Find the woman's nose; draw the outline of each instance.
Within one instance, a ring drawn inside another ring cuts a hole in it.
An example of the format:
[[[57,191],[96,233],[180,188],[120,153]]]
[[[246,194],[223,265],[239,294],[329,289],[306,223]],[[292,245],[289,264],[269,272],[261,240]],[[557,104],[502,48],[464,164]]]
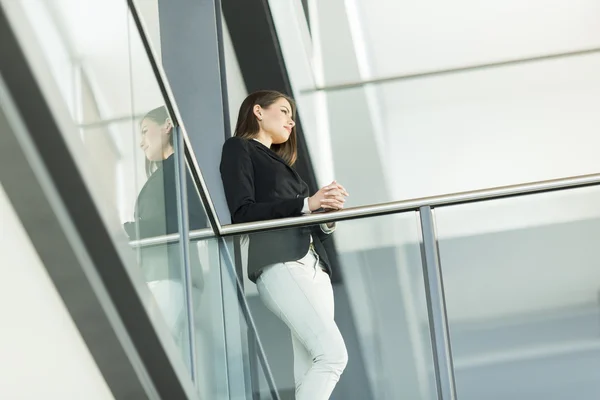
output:
[[[293,128],[295,125],[295,121],[291,120],[290,121],[289,125]]]
[[[144,147],[144,140],[143,137],[139,144],[139,147],[142,148]]]

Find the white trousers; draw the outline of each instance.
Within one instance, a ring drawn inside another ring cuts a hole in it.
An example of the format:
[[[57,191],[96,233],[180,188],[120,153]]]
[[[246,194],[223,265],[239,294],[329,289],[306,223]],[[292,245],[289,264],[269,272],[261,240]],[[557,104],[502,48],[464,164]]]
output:
[[[297,261],[275,264],[266,268],[257,281],[257,286],[260,297],[265,305],[291,329],[294,359],[294,371],[297,400],[325,400],[329,398],[347,363],[347,352],[343,338],[334,320],[334,302],[332,285],[328,274],[323,271],[317,254],[311,250],[305,257]]]

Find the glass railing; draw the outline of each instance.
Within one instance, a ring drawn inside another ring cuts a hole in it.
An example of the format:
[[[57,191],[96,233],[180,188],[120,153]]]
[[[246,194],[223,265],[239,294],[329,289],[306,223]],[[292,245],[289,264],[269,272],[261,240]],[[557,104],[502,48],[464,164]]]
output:
[[[335,343],[329,343],[322,353],[309,354],[303,342],[315,332],[328,332],[338,327],[348,353],[347,365],[331,399],[436,399],[436,392],[432,350],[429,338],[429,326],[420,253],[419,225],[416,212],[398,214],[339,222],[335,232],[329,238],[320,233],[320,225],[306,226],[235,236],[241,245],[240,269],[245,278],[245,293],[278,388],[281,398],[293,398],[296,380],[303,379],[314,359],[329,360],[335,365],[337,356]],[[283,247],[300,233],[308,231],[315,237],[322,236],[333,272],[331,276],[315,266],[315,260],[307,256],[299,263],[278,264],[263,271],[255,285],[248,278],[248,269],[253,271],[262,258],[260,246],[275,249]],[[312,308],[317,310],[318,319],[310,317]],[[306,285],[305,290],[296,290],[296,283],[300,286]],[[297,312],[303,307],[309,308],[309,312]],[[290,279],[290,285],[284,285],[286,277]]]
[[[138,18],[123,0],[89,2],[40,0],[7,2],[2,4],[41,89],[45,101],[51,109],[69,153],[83,178],[104,226],[89,226],[90,230],[106,231],[126,268],[128,275],[167,353],[169,361],[188,373],[178,378],[191,381],[200,399],[251,398],[259,382],[266,383],[273,398],[278,398],[269,368],[260,352],[262,348],[227,252],[225,241],[214,236],[195,180],[190,163],[194,156],[184,148],[184,132],[173,112],[176,106],[169,97],[166,84],[158,74],[160,68],[153,56],[148,54],[149,40],[138,31]],[[189,241],[189,229],[203,232],[202,238]],[[256,360],[250,373],[250,359]],[[127,321],[125,325],[134,326],[136,321]]]
[[[287,220],[283,224],[298,224],[294,227],[282,227],[278,221],[224,227],[224,231],[263,229],[234,237],[242,244],[237,269],[244,275],[246,295],[281,397],[293,395],[296,379],[304,374],[312,361],[296,337],[303,334],[301,323],[318,330],[318,321],[290,320],[287,313],[298,309],[306,299],[294,297],[292,289],[279,294],[269,283],[274,274],[285,274],[297,282],[310,281],[311,290],[326,289],[307,304],[335,321],[346,343],[349,362],[331,398],[392,399],[524,399],[570,398],[593,399],[600,396],[600,386],[594,372],[599,368],[600,339],[598,326],[600,282],[596,239],[600,234],[599,175],[571,180],[547,182],[523,187],[516,186],[387,205]],[[326,246],[333,272],[331,276],[315,267],[313,260],[270,266],[261,272],[255,285],[248,278],[264,260],[259,250],[267,244],[275,250],[303,231],[319,236],[319,225],[307,225],[309,220],[339,219],[333,242]],[[335,300],[335,318],[332,300],[326,297],[331,283]],[[322,354],[311,354],[315,360],[328,357]],[[385,216],[371,217],[378,212]]]
[[[33,67],[45,67],[45,74],[40,76],[40,84],[45,86],[46,101],[51,104],[62,125],[63,135],[75,161],[85,177],[88,189],[92,194],[115,244],[178,232],[181,212],[178,190],[181,183],[178,179],[179,157],[175,154],[177,133],[174,119],[170,114],[161,86],[157,80],[126,2],[113,0],[106,2],[85,2],[21,1],[12,3],[12,17],[21,21],[23,33],[27,28],[31,39],[22,46],[30,51],[39,51],[31,60]],[[193,369],[192,359],[184,354],[191,345],[188,332],[190,314],[182,311],[187,294],[183,282],[186,273],[181,262],[183,242],[177,239],[169,244],[147,248],[130,249],[122,255],[134,279],[145,281],[149,290],[154,296],[145,300],[149,314],[170,333],[173,340],[183,352],[183,362]],[[207,227],[207,217],[196,194],[192,192],[189,201],[189,225],[195,229]],[[111,18],[110,28],[101,16]],[[197,289],[199,284],[196,279],[191,287]]]
[[[539,399],[566,396],[584,399],[600,397],[600,388],[593,372],[598,369],[597,284],[599,278],[594,238],[598,236],[598,187],[574,188],[599,184],[598,175],[569,181],[403,201],[305,217],[221,227],[222,236],[214,236],[200,196],[201,177],[186,164],[194,157],[183,153],[183,131],[171,113],[174,107],[156,73],[156,66],[125,2],[113,0],[95,4],[72,2],[10,2],[10,15],[18,21],[19,35],[73,157],[100,212],[104,225],[119,253],[173,364],[184,364],[200,398],[288,398],[294,395],[295,381],[306,372],[311,360],[283,321],[273,302],[266,306],[258,291],[264,291],[265,271],[256,284],[248,280],[248,268],[257,266],[251,243],[269,242],[273,249],[298,232],[308,230],[319,236],[320,223],[338,220],[336,231],[326,248],[330,256],[331,275],[313,264],[286,266],[286,271],[310,277],[328,288],[317,308],[337,325],[349,356],[338,353],[334,362],[345,367],[332,399],[492,399],[496,398]]]
[[[494,38],[479,33],[496,24],[506,26],[503,15],[511,15],[510,6],[504,2],[492,18],[488,9],[467,9],[471,19],[459,31],[449,27],[455,24],[440,7],[433,13],[441,17],[432,32],[424,33],[419,18],[437,18],[433,14],[409,3],[347,0],[343,2],[273,0],[268,3],[301,118],[302,126],[318,180],[323,186],[335,178],[352,193],[347,205],[358,206],[520,183],[595,173],[599,169],[595,150],[600,146],[597,113],[589,107],[598,98],[600,58],[597,37],[588,27],[591,22],[583,8],[562,13],[540,15],[533,23],[548,26],[572,26],[563,32],[589,32],[550,40],[538,40],[529,35],[509,46],[516,27],[496,29]],[[448,46],[429,45],[436,29],[440,35],[465,36],[465,40],[450,41]],[[528,21],[527,13],[537,13],[540,9],[532,5],[518,15]],[[408,19],[399,29],[388,18]],[[479,51],[463,51],[458,48],[471,45]],[[389,52],[389,43],[398,50]]]
[[[435,215],[456,381],[458,399],[504,399],[531,400],[555,398],[593,399],[600,397],[600,382],[596,373],[600,367],[600,267],[600,255],[597,250],[600,231],[600,186],[436,209]]]
[[[251,311],[243,294],[242,282],[238,278],[232,256],[234,250],[233,241],[215,237],[205,230],[202,235],[204,239],[195,239],[189,242],[189,281],[185,279],[180,282],[158,282],[159,289],[153,292],[158,301],[158,307],[149,310],[156,311],[155,318],[168,321],[183,358],[188,361],[201,399],[235,399],[250,398],[264,387],[266,398],[279,399],[275,385]],[[173,244],[146,244],[161,238],[157,237],[131,243],[138,253],[163,254],[165,246],[173,246]],[[186,297],[186,285],[190,287],[191,296]],[[170,286],[161,290],[160,284]],[[166,263],[152,261],[152,265]],[[176,264],[184,267],[184,262]]]

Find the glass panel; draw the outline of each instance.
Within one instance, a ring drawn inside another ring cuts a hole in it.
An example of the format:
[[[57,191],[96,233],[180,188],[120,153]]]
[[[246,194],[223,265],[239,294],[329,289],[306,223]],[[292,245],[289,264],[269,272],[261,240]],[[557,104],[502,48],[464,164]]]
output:
[[[600,78],[596,72],[600,66],[600,53],[565,59],[443,76],[395,82],[377,86],[383,132],[386,152],[382,153],[386,170],[397,171],[411,170],[411,174],[397,175],[391,188],[397,188],[394,199],[419,197],[594,173],[598,172],[597,156],[591,148],[600,146],[600,136],[596,134],[600,125],[600,118],[590,103],[600,102]]]
[[[190,254],[192,278],[192,299],[195,331],[196,337],[195,341],[197,366],[196,379],[196,385],[201,399],[219,399],[228,398],[226,344],[224,330],[220,256],[218,242],[216,238],[190,242]]]
[[[314,131],[306,133],[306,138],[314,143],[309,147],[315,151],[316,162],[319,167],[318,173],[321,185],[327,185],[334,179],[341,183],[351,195],[346,200],[345,206],[349,208],[362,205],[399,200],[393,193],[394,188],[399,187],[404,191],[408,189],[404,184],[415,171],[411,169],[411,174],[398,174],[391,164],[402,157],[399,150],[394,156],[389,147],[393,138],[377,135],[373,128],[374,119],[370,117],[368,100],[364,88],[357,88],[342,91],[326,92],[302,95],[298,99],[299,107],[306,107],[307,115],[316,119],[309,126],[313,127]],[[402,152],[410,153],[410,149],[402,148]],[[299,111],[305,115],[304,108]],[[362,162],[356,161],[359,156]],[[397,186],[390,185],[397,182]]]
[[[253,399],[262,400],[270,400],[274,398],[269,388],[263,368],[258,371],[258,380],[257,378],[258,384],[254,387],[258,387],[258,390],[253,390]],[[281,398],[282,394],[278,392]],[[258,363],[258,360],[254,361]],[[287,398],[292,398],[291,396]]]
[[[331,359],[331,367],[343,365],[343,356],[339,351],[339,340],[332,319],[335,307],[335,321],[346,347],[349,361],[331,398],[387,399],[402,398],[430,400],[436,398],[428,323],[421,262],[418,225],[415,213],[343,222],[338,223],[335,233],[327,236],[319,226],[289,229],[241,236],[241,268],[245,277],[245,292],[279,390],[283,397],[294,395],[294,365],[296,360],[298,375],[302,376],[311,365],[311,359]],[[284,315],[299,337],[314,341],[313,332],[331,329],[332,335],[320,334],[328,353],[314,350],[312,355],[299,340],[295,359],[291,332],[277,314]],[[315,248],[321,254],[326,253],[333,268],[332,278],[315,265],[314,253],[309,250],[309,237],[313,238]],[[256,286],[247,276],[260,269],[262,273]],[[291,262],[276,264],[284,259]]]
[[[222,312],[225,329],[223,340],[227,347],[226,356],[228,374],[230,378],[227,383],[228,398],[269,399],[273,398],[271,388],[278,390],[273,380],[266,379],[273,372],[268,372],[269,366],[264,364],[265,360],[261,348],[265,343],[255,329],[256,318],[244,296],[243,281],[237,278],[236,268],[234,258],[241,256],[234,238],[226,239],[220,239],[221,273],[219,282],[212,282],[221,294],[222,301],[220,305]]]
[[[600,188],[594,187],[436,209],[436,216],[440,255],[444,281],[458,396],[463,400],[495,399],[536,400],[575,398],[580,399],[597,399],[600,395],[600,344],[598,320],[598,300],[600,273],[597,239],[600,235]]]
[[[179,154],[175,154],[176,146],[176,131],[166,108],[149,60],[132,17],[129,13],[127,29],[130,44],[128,45],[131,74],[131,88],[129,93],[131,100],[131,123],[129,127],[131,134],[124,136],[130,150],[122,152],[137,161],[136,171],[143,170],[147,176],[140,181],[133,217],[134,232],[128,232],[130,239],[155,237],[179,232],[178,212],[179,214],[177,191],[182,182],[178,182],[177,175]],[[195,325],[190,323],[189,297],[181,240],[173,243],[138,249],[138,260],[148,286],[153,294],[162,318],[167,325],[180,351],[182,358],[192,373],[196,363],[192,351],[195,347]],[[199,258],[189,246],[190,260]],[[188,200],[189,208],[197,207],[202,205]],[[198,280],[190,288],[200,290]],[[130,178],[140,176],[129,172]],[[196,194],[191,186],[189,194]],[[206,216],[202,224],[206,226]]]
[[[239,353],[237,363],[244,368],[241,373],[238,371],[235,384],[230,385],[233,393],[239,393],[239,398],[262,400],[270,400],[274,399],[267,380],[265,371],[260,361],[258,343],[247,318],[240,319],[240,331],[239,342],[242,346],[242,352]],[[287,396],[276,388],[277,393],[284,399],[294,397]]]
[[[599,171],[596,150],[600,145],[600,116],[592,105],[600,103],[600,80],[596,71],[600,69],[600,53],[566,59],[471,72],[314,93],[304,93],[297,98],[306,131],[306,137],[318,170],[319,183],[325,185],[335,178],[353,195],[347,199],[347,207],[402,200],[595,173]]]
[[[179,346],[179,354],[173,356],[190,366],[193,359],[189,351],[196,346],[190,340],[194,325],[189,323],[186,276],[181,256],[182,247],[178,241],[163,245],[131,248],[127,244],[128,240],[143,239],[179,232],[176,168],[173,141],[173,126],[141,40],[126,3],[119,0],[96,2],[31,0],[11,3],[11,14],[24,20],[19,22],[24,32],[27,27],[32,33],[25,42],[34,66],[49,65],[48,71],[39,72],[47,102],[51,105],[80,170],[85,179],[111,235],[134,279],[141,283],[140,293],[158,329]],[[189,173],[187,177],[190,227],[196,229],[208,227],[207,219]],[[200,284],[194,278],[190,286],[193,292]],[[191,248],[190,255],[198,259],[197,251]]]
[[[593,106],[600,101],[600,53],[596,51],[578,55],[498,67],[366,84],[360,83],[386,75],[413,74],[463,66],[587,49],[598,48],[598,27],[591,16],[598,5],[590,0],[578,0],[579,9],[569,9],[562,13],[529,7],[515,16],[510,13],[517,3],[499,3],[491,8],[481,8],[468,1],[439,8],[432,12],[421,4],[400,1],[367,3],[357,1],[329,2],[308,1],[310,32],[301,3],[285,0],[269,2],[286,62],[292,66],[288,70],[302,120],[303,130],[320,185],[324,185],[337,178],[354,194],[348,200],[347,207],[401,200],[594,173],[599,169],[595,149],[600,146],[600,117]],[[535,28],[526,35],[514,35],[520,30],[531,28],[529,13],[537,14],[532,26],[553,25],[573,28],[555,40]],[[469,10],[469,20],[462,25],[446,18],[459,10]],[[478,34],[491,24],[503,26],[494,37]],[[431,30],[422,29],[422,18],[439,20]],[[470,37],[441,45],[440,32],[446,37]],[[390,30],[398,18],[411,22]],[[354,87],[330,87],[340,83],[352,83]],[[516,18],[513,25],[504,23],[509,15]],[[400,51],[388,51],[397,44],[404,48]],[[416,46],[415,37],[424,44]],[[468,46],[479,51],[465,51]]]
[[[135,0],[135,6],[139,16],[143,22],[144,28],[156,57],[159,62],[161,62],[162,58],[160,34],[159,2],[158,0],[157,0]]]

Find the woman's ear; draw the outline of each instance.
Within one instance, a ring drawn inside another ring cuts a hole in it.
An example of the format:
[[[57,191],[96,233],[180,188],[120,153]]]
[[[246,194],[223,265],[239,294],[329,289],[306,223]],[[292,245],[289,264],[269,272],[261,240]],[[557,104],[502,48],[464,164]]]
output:
[[[165,133],[171,132],[173,128],[173,124],[171,118],[167,118],[164,123],[163,126]]]
[[[263,110],[261,106],[259,105],[254,105],[253,110],[254,115],[256,116],[259,121],[261,121],[263,117],[262,116]]]

